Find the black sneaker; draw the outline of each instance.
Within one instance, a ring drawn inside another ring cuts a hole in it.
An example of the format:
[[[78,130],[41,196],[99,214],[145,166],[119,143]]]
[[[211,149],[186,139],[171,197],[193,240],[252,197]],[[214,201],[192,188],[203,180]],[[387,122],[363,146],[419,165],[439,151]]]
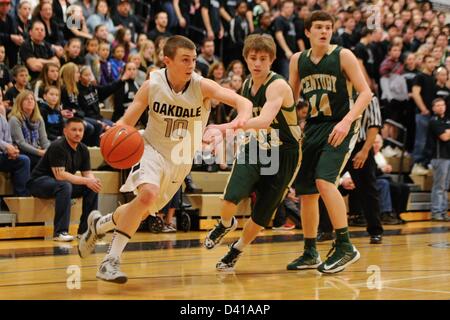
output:
[[[371,236],[370,237],[370,244],[382,244],[382,235],[373,235]]]
[[[334,240],[333,232],[319,232],[319,233],[316,240],[318,242],[322,242],[332,240]]]
[[[235,230],[236,229],[238,224],[237,219],[233,216],[231,226],[227,228],[223,225],[221,221],[218,222],[213,229],[209,232],[208,233],[205,239],[204,245],[206,249],[211,249],[213,248],[220,243],[225,235],[230,232]]]
[[[234,271],[234,267],[238,259],[242,253],[243,252],[239,250],[235,248],[234,249],[234,244],[238,241],[234,241],[230,246],[230,248],[228,252],[216,265],[216,269],[219,271]]]
[[[336,273],[344,270],[346,267],[360,259],[360,253],[352,244],[348,243],[341,243],[339,244],[333,243],[332,247],[327,256],[327,260],[318,267],[318,271],[325,273]]]
[[[402,224],[402,221],[400,219],[396,218],[394,214],[393,213],[389,213],[387,214],[383,214],[381,218],[381,220],[382,224],[387,225],[397,225]]]
[[[349,226],[365,227],[367,226],[367,222],[364,216],[360,215],[359,215],[352,219],[349,219],[349,223],[348,221]]]

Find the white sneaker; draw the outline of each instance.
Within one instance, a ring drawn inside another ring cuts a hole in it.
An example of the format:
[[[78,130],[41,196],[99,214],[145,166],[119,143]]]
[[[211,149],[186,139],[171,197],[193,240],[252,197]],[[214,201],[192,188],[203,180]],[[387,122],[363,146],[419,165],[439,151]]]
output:
[[[74,240],[74,237],[66,232],[64,232],[57,234],[53,239],[54,241],[69,242]]]
[[[171,224],[165,224],[161,232],[166,233],[172,233],[177,232],[177,231],[176,227]]]
[[[107,256],[102,262],[96,276],[98,279],[102,280],[121,284],[127,282],[127,275],[120,271],[120,261],[119,257],[109,257]]]
[[[88,230],[83,234],[82,234],[78,244],[78,253],[81,258],[85,258],[94,252],[96,243],[99,239],[103,238],[104,234],[98,235],[96,231],[96,224],[98,220],[103,216],[98,210],[94,210],[89,214],[87,222]]]
[[[430,172],[420,164],[416,163],[413,167],[411,173],[411,174],[416,175],[426,175]]]

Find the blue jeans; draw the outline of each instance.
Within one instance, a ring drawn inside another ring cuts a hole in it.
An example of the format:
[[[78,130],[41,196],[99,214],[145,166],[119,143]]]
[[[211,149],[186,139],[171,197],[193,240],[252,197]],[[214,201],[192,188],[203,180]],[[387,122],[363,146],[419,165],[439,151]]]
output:
[[[74,185],[67,181],[59,181],[52,177],[48,176],[44,176],[30,180],[27,185],[28,189],[34,197],[45,198],[55,198],[54,234],[55,236],[63,232],[68,232],[70,223],[71,198],[82,197],[83,201],[82,206],[82,213],[78,230],[78,234],[84,233],[87,229],[87,219],[90,212],[98,208],[98,194],[85,186],[86,185]]]
[[[448,214],[448,196],[447,191],[449,187],[450,181],[450,159],[432,159],[431,163],[433,168],[433,183],[431,195],[431,210],[433,218],[446,217]]]
[[[384,179],[377,179],[376,182],[376,186],[379,194],[380,208],[380,212],[383,213],[391,213],[393,210],[392,206],[392,202],[390,190],[390,185],[388,180]]]
[[[13,187],[15,195],[20,196],[28,196],[29,193],[26,187],[26,184],[30,177],[30,159],[25,155],[20,154],[16,159],[8,159],[8,155],[5,153],[0,153],[0,171],[5,172],[11,173],[12,177]]]
[[[426,164],[427,160],[425,154],[425,148],[427,137],[428,128],[431,117],[431,115],[424,115],[420,114],[416,114],[415,119],[416,124],[415,139],[413,154],[414,163]]]

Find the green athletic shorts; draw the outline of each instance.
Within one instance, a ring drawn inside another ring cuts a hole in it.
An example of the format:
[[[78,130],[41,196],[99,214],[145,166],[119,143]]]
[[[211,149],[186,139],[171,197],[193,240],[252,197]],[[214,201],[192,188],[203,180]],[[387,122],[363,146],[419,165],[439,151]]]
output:
[[[319,193],[315,183],[318,178],[332,183],[337,184],[338,178],[348,159],[356,142],[358,131],[359,133],[359,120],[352,124],[349,133],[342,143],[336,148],[332,146],[328,143],[329,136],[337,122],[308,123],[305,127],[302,149],[303,157],[300,169],[297,176],[295,185],[297,194],[315,194]]]
[[[223,199],[231,202],[237,205],[241,200],[249,197],[252,192],[256,191],[256,201],[252,209],[251,217],[254,222],[263,227],[267,226],[275,212],[287,193],[297,174],[301,160],[301,152],[299,148],[272,148],[271,152],[279,152],[279,160],[274,162],[278,163],[278,170],[272,174],[261,174],[262,170],[275,164],[271,162],[266,164],[258,157],[252,157],[254,161],[249,163],[248,147],[245,153],[240,153],[234,163],[231,174],[223,194]],[[242,159],[244,156],[246,160],[245,163],[240,163]]]

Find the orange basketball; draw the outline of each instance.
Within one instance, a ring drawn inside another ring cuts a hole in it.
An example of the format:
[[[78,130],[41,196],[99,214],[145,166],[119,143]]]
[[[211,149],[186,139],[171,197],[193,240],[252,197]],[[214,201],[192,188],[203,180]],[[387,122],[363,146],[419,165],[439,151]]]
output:
[[[116,125],[104,133],[100,142],[100,149],[103,157],[108,164],[114,168],[121,169],[128,169],[139,162],[144,152],[144,141],[138,130],[130,126],[124,125]]]

